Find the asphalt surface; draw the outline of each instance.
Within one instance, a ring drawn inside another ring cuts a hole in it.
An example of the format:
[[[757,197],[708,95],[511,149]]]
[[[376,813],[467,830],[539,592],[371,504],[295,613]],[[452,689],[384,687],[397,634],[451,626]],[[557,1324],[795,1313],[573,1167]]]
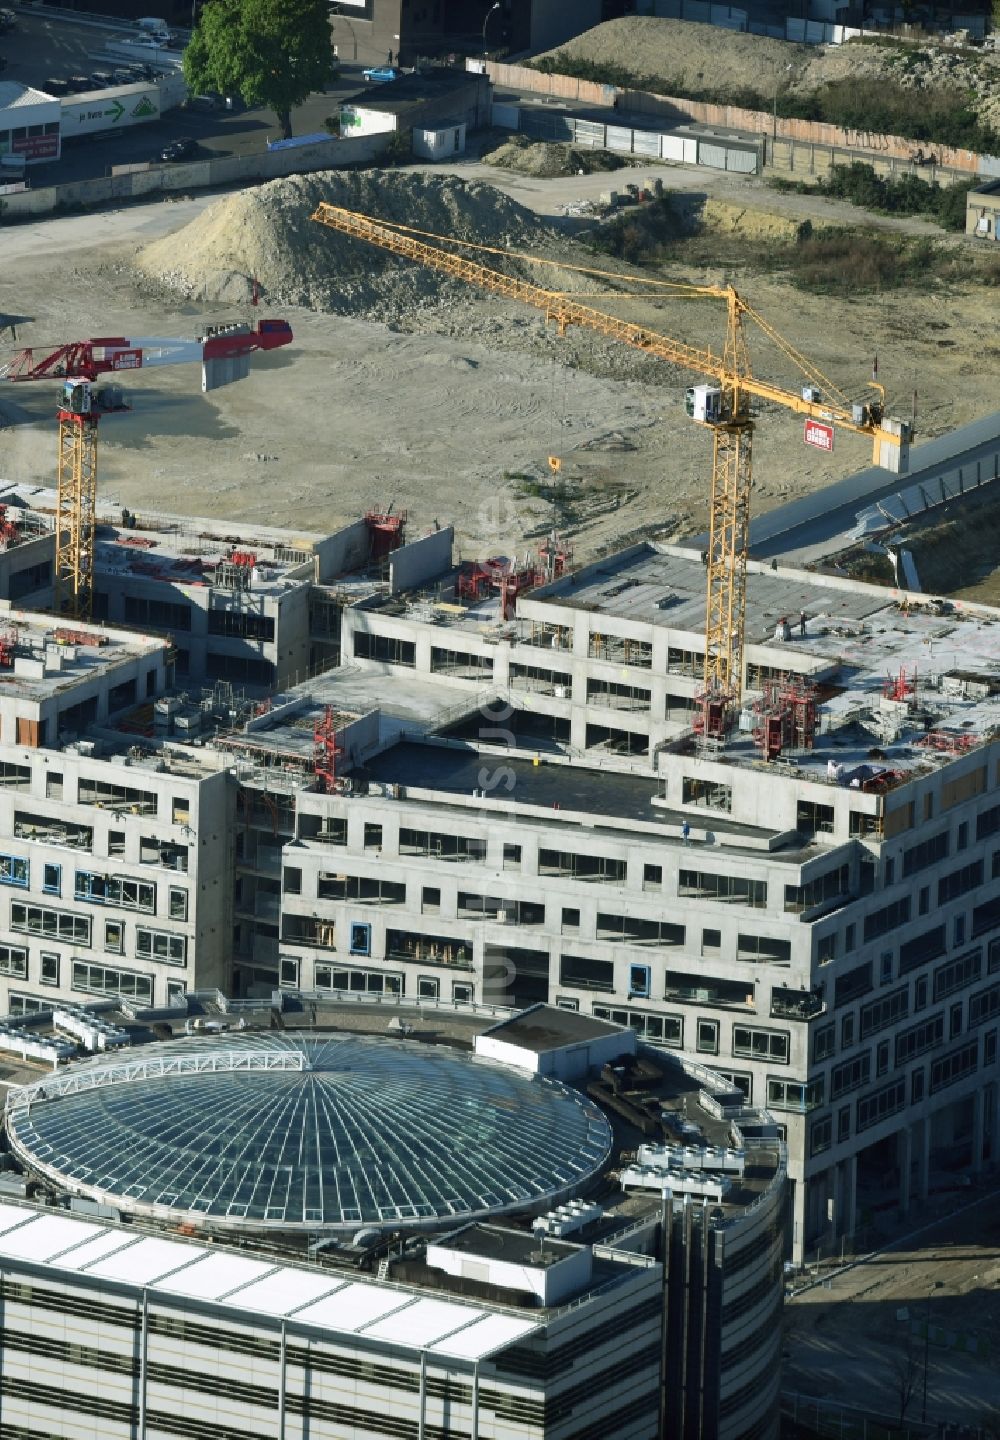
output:
[[[104,136],[86,136],[65,144],[61,161],[28,166],[28,177],[33,187],[104,177],[114,165],[152,162],[164,146],[185,136],[194,139],[200,148],[194,160],[258,153],[281,134],[274,113],[265,109],[212,113],[177,108],[154,121]],[[137,35],[133,26],[114,27],[70,22],[48,16],[42,11],[19,10],[16,30],[0,36],[0,53],[8,62],[1,79],[44,89],[46,80],[110,69],[129,62],[107,58],[106,44]],[[314,95],[292,113],[293,130],[297,135],[323,131],[326,117],[337,112],[341,100],[366,88],[359,65],[341,67],[341,77],[323,93]],[[137,49],[136,62],[150,58]]]

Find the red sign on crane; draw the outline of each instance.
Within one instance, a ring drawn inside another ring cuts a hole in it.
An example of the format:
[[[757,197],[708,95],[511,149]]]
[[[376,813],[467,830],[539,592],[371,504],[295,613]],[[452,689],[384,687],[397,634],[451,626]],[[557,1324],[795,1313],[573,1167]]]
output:
[[[804,442],[808,445],[826,452],[832,452],[834,448],[834,427],[807,417],[804,426]]]

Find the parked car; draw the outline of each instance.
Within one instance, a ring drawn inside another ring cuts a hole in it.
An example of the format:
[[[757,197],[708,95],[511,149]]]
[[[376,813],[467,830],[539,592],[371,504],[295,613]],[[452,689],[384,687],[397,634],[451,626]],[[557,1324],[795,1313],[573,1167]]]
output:
[[[111,72],[103,71],[95,71],[90,75],[91,88],[99,90],[109,88],[114,84],[113,77]]]
[[[174,163],[188,159],[198,152],[199,147],[196,141],[189,137],[184,137],[164,147],[155,158],[159,161],[165,163]]]
[[[67,86],[70,93],[82,93],[91,91],[93,88],[91,81],[87,76],[79,75],[71,75],[66,82]]]
[[[363,69],[363,78],[370,83],[387,83],[395,80],[400,77],[401,71],[393,66],[389,65]]]
[[[42,88],[44,92],[54,97],[60,97],[71,93],[69,82],[67,80],[58,78],[49,78],[44,83]]]
[[[128,85],[136,83],[140,78],[133,74],[131,68],[116,68],[112,73],[112,82],[116,85]]]
[[[17,21],[15,13],[8,9],[0,9],[0,33],[4,33],[11,30],[15,29],[17,25]]]
[[[121,43],[130,45],[137,48],[158,50],[164,48],[163,42],[155,37],[150,35],[138,35],[138,36],[125,40]]]

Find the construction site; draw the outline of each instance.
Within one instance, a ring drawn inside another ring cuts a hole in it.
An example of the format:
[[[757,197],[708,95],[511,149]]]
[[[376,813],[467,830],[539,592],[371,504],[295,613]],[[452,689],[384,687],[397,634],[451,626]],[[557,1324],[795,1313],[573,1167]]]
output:
[[[786,1309],[786,1358],[805,1397],[846,1381],[881,1415],[900,1403],[851,1371],[849,1315],[862,1312],[874,1344],[891,1299],[898,1324],[886,1364],[924,1344],[924,1418],[988,1425],[992,1351],[976,1309],[996,1283],[989,1204],[943,1240],[932,1282],[916,1245],[869,1287],[844,1278],[839,1309],[816,1269],[920,1228],[971,1183],[984,1195],[1000,1160],[1000,805],[1000,651],[988,544],[969,562],[961,536],[989,530],[1000,463],[991,290],[972,273],[918,290],[808,291],[753,257],[766,247],[729,191],[718,260],[684,269],[690,249],[640,265],[596,251],[587,238],[609,178],[470,165],[312,174],[237,192],[5,230],[0,326],[0,825],[11,852],[0,857],[0,1076],[11,1091],[39,1083],[38,1123],[24,1107],[16,1202],[40,1174],[75,1196],[206,1239],[207,1209],[169,1179],[159,1201],[117,1174],[78,1185],[76,1150],[48,1165],[44,1076],[80,1056],[253,1023],[315,1027],[317,1008],[350,1012],[336,1027],[403,1041],[467,1023],[459,1049],[543,1006],[560,1025],[685,1068],[712,1117],[768,1127],[767,1302],[721,1312],[741,1335],[720,1387],[719,1435],[777,1434],[776,1387],[763,1400],[758,1374],[774,1366],[778,1240],[801,1292]],[[648,1151],[683,1138],[687,1104],[668,1126],[644,1084],[593,1073],[579,1085],[615,1119],[617,1147],[536,1180],[545,1204],[588,1203],[602,1166],[622,1188],[669,1189]],[[343,1210],[342,1225],[417,1219],[421,1198],[405,1194],[378,1212]],[[467,1210],[478,1222],[515,1209],[499,1179]],[[508,1435],[511,1409],[479,1424],[479,1368],[468,1380],[476,1435]],[[672,171],[637,172],[636,211],[658,204]],[[546,1419],[544,1385],[523,1434],[591,1435]],[[957,1333],[975,1383],[963,1399],[951,1363]],[[672,1435],[646,1403],[628,1435]],[[249,1069],[311,1069],[313,1061],[256,1059]],[[494,1263],[489,1235],[475,1234],[476,1264]],[[285,1426],[285,1329],[281,1329],[280,1425]],[[927,1350],[948,1350],[929,1386]],[[418,1379],[423,1434],[428,1352]]]

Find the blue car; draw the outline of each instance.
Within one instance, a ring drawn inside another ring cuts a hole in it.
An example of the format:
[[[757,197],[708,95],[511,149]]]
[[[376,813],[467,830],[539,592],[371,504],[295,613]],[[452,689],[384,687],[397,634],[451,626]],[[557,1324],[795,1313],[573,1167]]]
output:
[[[385,83],[393,81],[399,78],[401,72],[394,66],[379,66],[363,70],[363,78],[370,83]]]

